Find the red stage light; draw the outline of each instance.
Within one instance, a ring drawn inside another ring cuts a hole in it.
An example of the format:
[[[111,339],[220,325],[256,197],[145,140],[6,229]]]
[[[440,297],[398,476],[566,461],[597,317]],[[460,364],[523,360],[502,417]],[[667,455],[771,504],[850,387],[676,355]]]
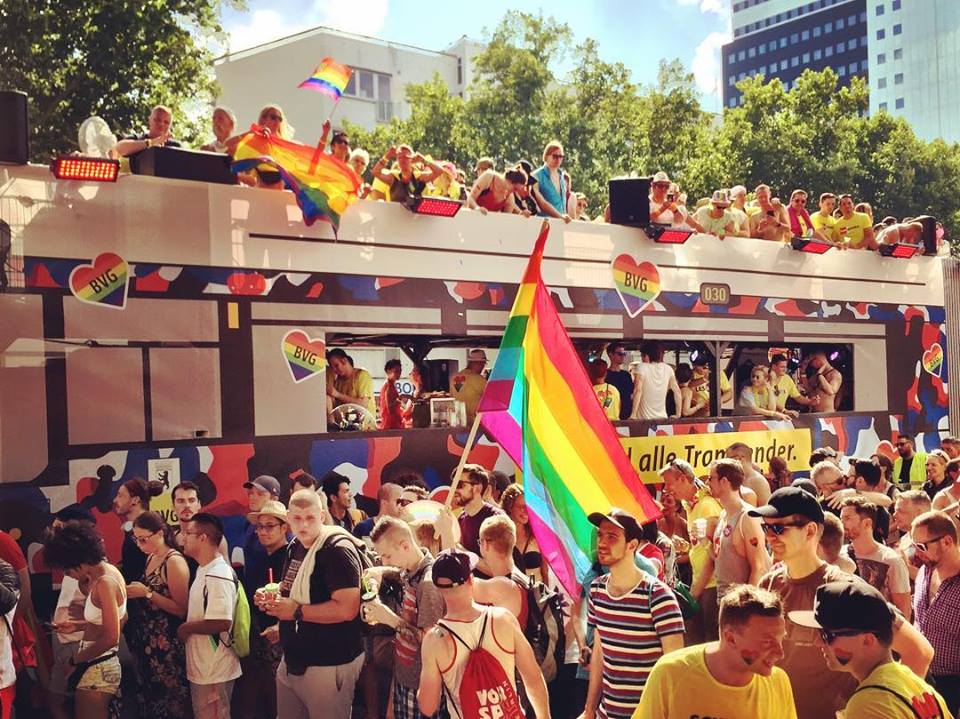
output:
[[[462,207],[463,203],[454,200],[432,197],[414,197],[410,199],[408,206],[411,211],[417,214],[442,217],[454,217]]]
[[[51,167],[51,171],[57,179],[105,182],[116,182],[119,173],[120,161],[111,159],[82,157],[76,156],[57,157]]]
[[[791,245],[793,249],[808,253],[821,255],[825,253],[835,246],[831,243],[823,242],[818,240],[806,238],[793,237],[791,241]]]
[[[691,230],[685,230],[671,227],[667,225],[653,223],[645,229],[646,235],[655,242],[667,244],[683,244],[695,233]]]

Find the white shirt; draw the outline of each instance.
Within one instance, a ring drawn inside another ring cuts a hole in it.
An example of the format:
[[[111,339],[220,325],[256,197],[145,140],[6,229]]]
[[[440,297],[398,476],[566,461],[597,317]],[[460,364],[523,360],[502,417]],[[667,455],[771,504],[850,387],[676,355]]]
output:
[[[637,366],[637,372],[642,384],[638,414],[639,418],[644,420],[663,419],[667,418],[666,403],[666,397],[670,382],[674,377],[674,369],[664,362],[655,363],[642,363]]]
[[[0,621],[0,689],[6,689],[16,683],[16,672],[13,660],[13,650],[12,637],[6,627],[13,626],[13,622],[16,606],[10,610],[6,616],[6,621]]]
[[[71,605],[74,605],[82,610],[85,603],[86,597],[80,590],[78,581],[64,574],[61,583],[61,588],[55,612],[63,609],[65,615]],[[81,640],[83,636],[83,629],[70,633],[61,633],[55,632],[54,635],[61,644],[64,644]],[[62,618],[67,619],[68,615]]]
[[[190,622],[204,620],[233,620],[237,595],[233,572],[219,553],[209,564],[198,568],[195,580],[190,588],[186,621]],[[225,636],[229,639],[229,632],[218,635],[195,634],[188,636],[186,644],[187,678],[193,684],[211,684],[228,682],[241,676],[240,662],[235,652],[221,640]],[[204,588],[206,588],[206,607],[204,610]]]

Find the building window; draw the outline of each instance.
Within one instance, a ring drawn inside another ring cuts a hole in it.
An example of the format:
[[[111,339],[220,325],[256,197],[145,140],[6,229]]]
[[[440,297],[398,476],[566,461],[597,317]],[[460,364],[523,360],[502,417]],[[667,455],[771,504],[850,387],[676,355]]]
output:
[[[884,39],[885,37],[885,30],[883,29],[878,29],[876,33],[876,37],[878,41]]]
[[[773,40],[768,43],[768,48],[771,52],[776,50],[777,46],[777,44],[776,40]]]
[[[736,61],[736,57],[735,53],[731,53],[728,57],[728,63],[729,65],[733,65]]]
[[[877,88],[880,89],[885,89],[887,85],[887,81],[885,77],[883,78],[879,78],[877,82]]]
[[[856,49],[857,45],[857,39],[855,38],[851,38],[847,43],[847,50],[850,51]]]
[[[895,108],[899,110],[904,108],[904,99],[902,98],[897,98],[895,101]]]
[[[900,24],[895,24],[892,31],[894,36],[900,35],[902,32],[902,25]]]
[[[860,37],[860,45],[861,47],[866,48],[868,43],[866,34]]]
[[[844,29],[845,26],[843,18],[838,18],[835,22],[836,29],[839,30]]]
[[[858,66],[859,65],[855,62],[849,64],[848,69],[849,73],[852,75],[856,74]]]
[[[855,15],[852,15],[847,18],[847,22],[848,26],[852,26],[856,24],[857,19]]]
[[[790,37],[790,44],[793,45],[798,43],[799,41],[799,34],[797,33],[792,33]]]
[[[735,97],[731,97],[728,101],[728,107],[732,108],[736,107],[737,101]]]
[[[881,53],[877,55],[877,63],[880,64],[885,64],[886,62],[886,57],[885,53]]]
[[[884,13],[884,7],[882,4],[876,6],[876,16],[882,16]]]
[[[747,54],[749,58],[754,58],[756,54],[755,48],[752,45],[749,49],[748,47],[748,52]]]
[[[893,11],[897,11],[901,9],[901,0],[893,0],[892,3],[892,9]]]
[[[736,77],[732,75],[728,77],[728,86],[732,87],[734,86],[736,81]]]
[[[365,99],[390,101],[389,85],[391,76],[364,70],[356,70],[351,76],[344,91],[344,95]]]
[[[740,50],[738,53],[738,60],[741,61],[745,60],[746,56],[746,54],[744,50]]]
[[[862,11],[859,16],[859,19],[861,23],[866,23],[867,21],[867,13],[864,11]]]
[[[903,80],[904,78],[903,73],[896,73],[894,77],[894,83],[895,85],[899,85],[903,84]]]
[[[860,71],[866,73],[868,70],[868,64],[869,66],[868,60],[865,59],[860,61]]]
[[[840,78],[845,77],[846,73],[846,67],[841,65],[838,69],[837,67],[837,73]]]
[[[800,62],[800,58],[797,56],[793,56],[791,59],[791,67],[795,67],[799,66]]]
[[[734,32],[734,36],[737,37],[739,37],[742,33],[741,29],[739,28],[735,28]]]
[[[822,31],[821,26],[817,26],[813,28],[813,37],[816,38],[820,37]]]
[[[788,60],[782,60],[780,63],[780,70],[782,71],[786,69],[787,69],[788,64]]]
[[[836,50],[837,54],[839,54],[843,53],[845,48],[845,44],[842,42],[836,44]]]
[[[820,49],[816,49],[813,54],[813,60],[818,61],[822,59],[822,50]]]
[[[832,32],[833,28],[833,23],[831,22],[827,22],[824,27],[824,33],[828,34]]]
[[[802,57],[802,61],[804,65],[808,64],[810,61],[810,53],[808,52],[809,53],[804,53]]]
[[[742,81],[746,76],[746,73],[742,72],[738,74],[737,79],[738,81]]]
[[[832,57],[833,53],[833,46],[827,46],[824,50],[824,54],[826,58]]]
[[[888,106],[886,102],[881,102],[878,107],[880,111],[886,111]]]
[[[788,38],[785,36],[780,38],[779,43],[779,47],[782,49],[786,47],[788,42]]]
[[[898,48],[894,50],[894,54],[893,56],[894,60],[898,60],[902,59],[902,48]]]
[[[804,30],[801,34],[801,41],[805,42],[809,40],[810,38],[810,31],[808,30]]]

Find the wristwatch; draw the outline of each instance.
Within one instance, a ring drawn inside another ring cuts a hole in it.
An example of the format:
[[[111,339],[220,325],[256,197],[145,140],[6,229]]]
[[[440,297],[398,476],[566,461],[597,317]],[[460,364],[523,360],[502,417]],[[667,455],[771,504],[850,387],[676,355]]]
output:
[[[294,621],[301,622],[303,618],[303,605],[298,604],[293,617]]]

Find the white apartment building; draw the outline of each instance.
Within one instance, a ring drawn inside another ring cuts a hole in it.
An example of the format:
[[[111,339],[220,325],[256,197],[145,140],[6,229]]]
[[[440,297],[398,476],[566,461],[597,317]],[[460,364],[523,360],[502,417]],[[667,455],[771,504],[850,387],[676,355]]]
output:
[[[221,91],[216,101],[233,109],[237,113],[239,127],[244,128],[256,120],[261,107],[267,103],[278,103],[295,129],[295,140],[314,144],[320,137],[322,125],[333,106],[333,100],[325,95],[297,86],[313,72],[320,60],[327,56],[354,69],[354,73],[334,115],[333,126],[344,119],[368,129],[397,117],[403,119],[409,117],[410,109],[405,100],[406,85],[427,82],[437,73],[454,94],[464,95],[474,76],[474,59],[484,46],[463,36],[444,51],[435,51],[319,27],[262,45],[225,55],[215,60],[214,69]]]
[[[868,20],[869,48],[870,114],[882,111],[905,118],[919,137],[929,141],[939,137],[951,142],[960,141],[960,0],[866,0]]]

